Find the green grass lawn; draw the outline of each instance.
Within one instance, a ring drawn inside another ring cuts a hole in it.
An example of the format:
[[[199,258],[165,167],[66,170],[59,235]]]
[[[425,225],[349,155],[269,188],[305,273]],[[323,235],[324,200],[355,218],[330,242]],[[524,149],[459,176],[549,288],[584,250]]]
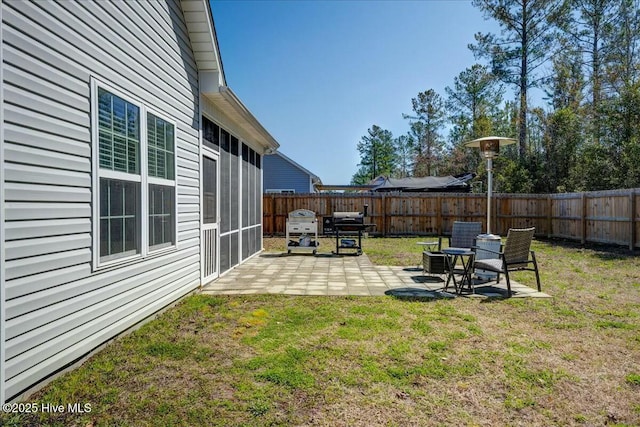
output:
[[[543,288],[552,299],[483,300],[472,298],[430,301],[406,301],[389,297],[191,296],[133,333],[116,340],[77,369],[58,378],[28,400],[40,404],[90,403],[91,413],[0,415],[2,425],[180,426],[218,425],[222,426],[317,425],[389,426],[602,425],[640,425],[640,257],[621,251],[587,249],[550,242],[535,242]],[[391,265],[416,265],[421,251],[414,242],[426,239],[370,239],[363,242],[365,252],[375,263]],[[282,251],[283,238],[265,240],[266,249]],[[536,283],[532,273],[521,273],[515,279],[530,286]],[[321,248],[330,251],[331,240],[323,241]]]

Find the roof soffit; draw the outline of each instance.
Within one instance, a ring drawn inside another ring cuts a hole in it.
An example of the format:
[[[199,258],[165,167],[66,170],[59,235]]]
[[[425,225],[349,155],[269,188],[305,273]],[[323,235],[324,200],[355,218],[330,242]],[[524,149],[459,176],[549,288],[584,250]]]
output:
[[[226,81],[214,26],[211,9],[208,0],[181,0],[181,4],[192,48],[199,72],[210,72],[217,73],[218,81],[218,85],[226,86]]]
[[[274,139],[226,84],[226,80],[221,59],[211,8],[208,0],[180,0],[199,74],[201,96],[205,96],[223,111],[259,144],[267,149],[276,150],[279,146],[278,142]]]

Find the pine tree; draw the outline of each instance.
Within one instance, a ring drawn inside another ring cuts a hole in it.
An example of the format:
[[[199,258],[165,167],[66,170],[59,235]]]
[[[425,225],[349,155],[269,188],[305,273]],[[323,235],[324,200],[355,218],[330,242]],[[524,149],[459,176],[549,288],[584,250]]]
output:
[[[567,1],[557,0],[473,0],[474,6],[479,7],[487,18],[496,20],[501,28],[501,35],[476,33],[475,37],[478,44],[468,46],[476,56],[486,58],[490,61],[493,73],[502,81],[517,86],[519,101],[518,140],[520,156],[524,157],[526,153],[527,135],[528,91],[542,82],[543,78],[538,76],[538,69],[547,61],[554,40],[556,23],[566,14]]]
[[[444,148],[444,141],[440,133],[446,121],[446,114],[443,98],[432,89],[419,93],[417,97],[411,99],[412,103],[413,115],[403,114],[403,117],[410,120],[410,133],[415,138],[416,144],[416,157],[414,165],[414,176],[428,176],[437,173],[437,166],[442,157],[442,153]]]
[[[368,131],[367,135],[363,136],[357,146],[360,156],[359,171],[352,177],[352,183],[357,184],[364,184],[380,175],[389,176],[393,173],[394,169],[395,154],[392,133],[374,124]]]

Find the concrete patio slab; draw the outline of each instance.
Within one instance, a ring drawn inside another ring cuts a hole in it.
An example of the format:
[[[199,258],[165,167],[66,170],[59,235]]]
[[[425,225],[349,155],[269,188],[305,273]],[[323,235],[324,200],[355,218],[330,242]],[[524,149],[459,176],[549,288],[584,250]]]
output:
[[[459,296],[487,298],[504,297],[508,294],[504,277],[498,285],[494,282],[475,284],[473,293],[465,292],[457,296],[452,287],[448,290],[443,290],[446,276],[426,276],[421,269],[402,267],[374,265],[365,254],[358,256],[336,256],[325,254],[314,255],[308,254],[262,253],[223,275],[224,276],[202,288],[203,294],[261,294],[310,295],[333,295],[340,296],[349,295],[368,296],[389,295],[401,298],[427,299],[440,298],[452,298]],[[548,298],[548,294],[533,289],[511,280],[513,297]]]

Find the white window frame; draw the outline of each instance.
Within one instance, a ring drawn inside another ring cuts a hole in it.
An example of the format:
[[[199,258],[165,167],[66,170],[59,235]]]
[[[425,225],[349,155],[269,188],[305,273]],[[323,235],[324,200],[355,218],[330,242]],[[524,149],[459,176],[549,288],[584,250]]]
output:
[[[146,169],[147,185],[145,189],[147,196],[147,213],[146,220],[147,234],[149,231],[149,215],[148,206],[149,184],[173,187],[174,193],[174,216],[173,220],[174,240],[174,244],[163,244],[152,247],[150,245],[150,236],[148,236],[145,242],[148,247],[149,253],[158,253],[162,251],[175,249],[177,245],[177,234],[178,220],[177,222],[178,208],[177,179],[177,126],[176,122],[169,119],[153,109],[146,107],[144,108],[145,114],[144,120],[145,130],[145,135],[144,146],[145,158],[144,165]],[[173,166],[174,176],[172,180],[150,176],[148,173],[148,152],[149,146],[147,136],[147,112],[162,120],[172,125],[174,129],[173,136],[173,148],[174,146]],[[145,226],[143,221],[143,227]]]
[[[177,237],[178,231],[177,145],[177,126],[175,121],[169,119],[164,115],[149,107],[132,95],[125,93],[111,85],[92,76],[90,89],[91,103],[92,189],[92,254],[94,271],[141,261],[151,255],[155,256],[178,249]],[[140,247],[139,253],[124,256],[113,259],[101,259],[100,252],[100,178],[109,178],[132,182],[138,182],[140,186]],[[99,161],[98,91],[99,87],[139,108],[140,154],[139,176],[100,168]],[[148,112],[174,126],[174,179],[170,180],[148,176],[148,169],[147,112]],[[157,248],[151,248],[149,244],[149,183],[174,187],[174,243],[170,245],[162,245]]]

